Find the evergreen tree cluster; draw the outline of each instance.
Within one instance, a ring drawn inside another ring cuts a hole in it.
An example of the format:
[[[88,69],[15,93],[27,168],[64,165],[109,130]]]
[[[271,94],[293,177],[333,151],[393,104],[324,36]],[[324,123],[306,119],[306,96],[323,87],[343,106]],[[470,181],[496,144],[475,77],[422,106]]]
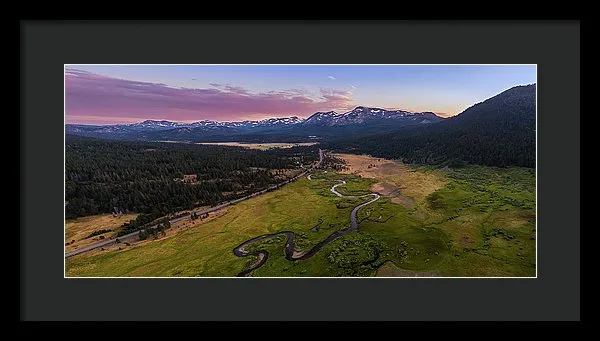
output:
[[[174,211],[187,210],[199,205],[213,205],[226,200],[231,200],[266,188],[276,182],[275,177],[279,170],[297,168],[302,164],[308,164],[318,159],[318,148],[314,146],[304,146],[285,149],[276,149],[264,151],[225,146],[105,140],[67,135],[66,140],[65,164],[66,219],[116,211],[144,213],[125,227],[128,232],[136,229]],[[184,174],[197,174],[197,184],[186,184],[181,180]],[[223,194],[232,192],[236,194]]]

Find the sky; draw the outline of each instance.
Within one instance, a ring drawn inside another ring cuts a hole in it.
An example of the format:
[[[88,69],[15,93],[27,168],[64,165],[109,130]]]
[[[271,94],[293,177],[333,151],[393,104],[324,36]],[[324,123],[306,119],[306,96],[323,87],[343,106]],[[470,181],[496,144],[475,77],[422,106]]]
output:
[[[102,125],[139,122],[147,119],[192,122],[203,120],[226,121],[260,120],[265,118],[298,116],[303,119],[319,111],[345,112],[361,106],[422,112],[429,111],[445,117],[456,115],[471,106],[514,86],[536,83],[536,65],[82,65],[65,65],[65,123]]]

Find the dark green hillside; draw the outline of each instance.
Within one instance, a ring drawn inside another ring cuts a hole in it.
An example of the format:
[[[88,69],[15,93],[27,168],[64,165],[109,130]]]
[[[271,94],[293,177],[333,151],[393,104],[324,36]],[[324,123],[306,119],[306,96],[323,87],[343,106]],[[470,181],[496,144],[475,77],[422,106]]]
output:
[[[389,133],[342,139],[326,144],[331,148],[342,151],[357,153],[365,153],[380,157],[403,160],[410,163],[431,164],[445,163],[455,167],[467,163],[494,166],[512,166],[535,167],[536,85],[532,85],[513,87],[481,103],[476,104],[456,116],[438,123]]]

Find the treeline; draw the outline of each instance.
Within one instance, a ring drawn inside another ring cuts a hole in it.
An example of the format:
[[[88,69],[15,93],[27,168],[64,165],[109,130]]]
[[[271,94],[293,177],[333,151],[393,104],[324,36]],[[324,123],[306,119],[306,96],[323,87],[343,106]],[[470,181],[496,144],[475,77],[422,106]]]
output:
[[[321,163],[321,168],[329,168],[333,169],[337,171],[345,170],[349,169],[345,160],[341,158],[337,157],[330,153],[326,153],[325,155],[324,153],[324,158],[322,164]]]
[[[65,165],[66,219],[83,216],[117,211],[144,213],[128,225],[127,230],[134,230],[160,217],[175,211],[190,209],[199,205],[214,205],[221,201],[234,199],[265,188],[275,183],[275,170],[297,168],[302,164],[314,163],[318,158],[318,146],[303,146],[286,149],[277,149],[264,151],[225,146],[104,140],[67,135],[66,140]],[[197,184],[186,184],[178,180],[185,174],[197,174]]]
[[[378,157],[393,159],[399,159],[407,163],[428,164],[446,164],[450,166],[459,166],[467,164],[477,164],[502,167],[509,166],[535,167],[535,132],[522,132],[492,131],[483,129],[479,131],[475,130],[446,132],[429,132],[418,135],[411,134],[407,135],[388,134],[368,137],[347,141],[338,141],[327,145],[331,149],[359,154],[368,154]]]
[[[459,115],[438,123],[411,129],[401,129],[393,133],[378,134],[339,140],[325,144],[324,148],[361,154],[365,153],[378,157],[393,159],[400,159],[407,163],[430,164],[439,164],[451,166],[461,166],[467,164],[477,164],[502,167],[509,166],[535,167],[536,145],[535,124],[535,85],[515,87],[469,108]]]

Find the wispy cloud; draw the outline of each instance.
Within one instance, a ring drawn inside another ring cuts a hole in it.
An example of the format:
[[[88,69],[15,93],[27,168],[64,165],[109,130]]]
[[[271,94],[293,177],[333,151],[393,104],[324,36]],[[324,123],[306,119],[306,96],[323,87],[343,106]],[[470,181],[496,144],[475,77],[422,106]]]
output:
[[[65,119],[65,123],[70,124],[88,124],[92,125],[99,124],[97,125],[114,124],[118,124],[135,123],[140,121],[140,118],[130,117],[106,116],[82,115],[83,116],[75,115],[67,115]]]
[[[334,76],[330,75],[327,76],[329,79],[336,80],[336,78]]]
[[[349,86],[353,89],[357,89],[357,87],[351,84]]]
[[[235,86],[229,84],[209,83],[209,85],[216,88],[226,92],[233,93],[248,95],[250,94],[248,90],[244,89],[243,87]]]
[[[66,69],[66,113],[68,122],[99,121],[103,116],[109,123],[113,117],[115,122],[149,119],[165,119],[186,121],[207,119],[216,120],[230,120],[257,119],[273,116],[295,115],[304,117],[318,111],[341,110],[348,108],[352,102],[350,91],[334,89],[321,89],[318,93],[299,89],[288,89],[276,91],[257,92],[238,86],[227,84],[211,83],[209,88],[177,88],[158,83],[144,82],[115,78],[75,69]]]

